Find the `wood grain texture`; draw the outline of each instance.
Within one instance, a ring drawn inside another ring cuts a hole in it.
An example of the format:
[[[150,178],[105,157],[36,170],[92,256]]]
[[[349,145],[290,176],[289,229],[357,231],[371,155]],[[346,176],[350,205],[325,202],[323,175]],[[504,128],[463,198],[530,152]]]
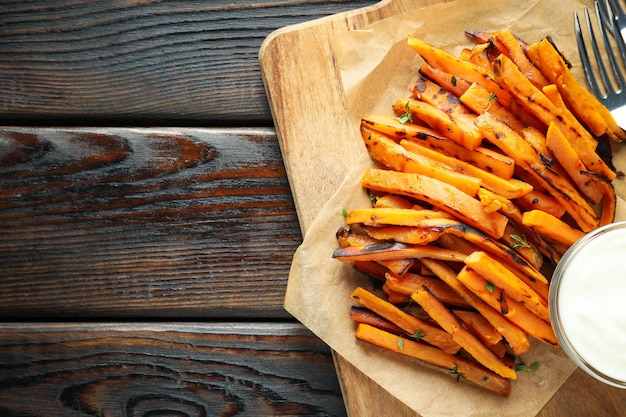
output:
[[[291,256],[302,239],[275,135],[270,128],[242,129],[149,129],[103,128],[49,129],[3,128],[0,134],[0,317],[9,318],[159,317],[228,318],[288,318],[282,307]]]
[[[433,3],[423,0],[390,0],[380,2],[374,7],[338,15],[324,21],[292,26],[276,32],[266,40],[261,49],[261,65],[283,155],[301,225],[304,233],[324,204],[338,188],[348,169],[357,157],[355,143],[360,140],[356,131],[349,126],[340,79],[330,48],[330,40],[338,34],[408,9]],[[626,391],[605,386],[579,371],[566,382],[557,395],[547,404],[537,417],[585,416],[626,416]],[[337,353],[333,352],[348,414],[354,417],[392,415],[408,416],[417,415],[385,391],[375,385],[361,372]],[[294,87],[307,82],[316,93],[306,97],[294,93]],[[309,179],[320,171],[324,178],[313,185]],[[314,54],[323,57],[319,62],[308,64],[307,58]],[[329,138],[343,138],[329,146]],[[305,141],[301,139],[301,132],[310,132]],[[581,402],[588,398],[594,399],[581,408]],[[307,155],[307,160],[300,156]]]
[[[537,417],[568,417],[572,416],[581,417],[622,416],[626,415],[626,390],[611,387],[603,383],[592,378],[579,369],[575,371],[562,388],[555,395],[551,401],[546,404]]]
[[[96,324],[23,325],[0,324],[0,415],[7,417],[61,416],[65,417],[88,416],[173,416],[186,417],[209,416],[341,416],[345,415],[331,357],[327,347],[302,326],[295,324],[258,323],[254,326],[236,323],[209,324],[199,323],[177,323],[153,325],[100,323]]]
[[[124,125],[155,124],[160,126],[200,125],[271,126],[271,118],[261,79],[257,53],[263,39],[277,28],[372,4],[373,0],[297,1],[250,0],[181,1],[35,0],[31,1],[2,1],[0,7],[0,124]]]
[[[303,234],[322,207],[339,186],[349,169],[362,151],[357,129],[352,126],[346,108],[343,87],[331,46],[334,37],[340,33],[361,28],[371,23],[392,15],[447,0],[384,0],[374,5],[335,15],[325,19],[294,25],[275,31],[263,42],[259,54],[262,74],[296,206]],[[301,94],[303,84],[315,94]],[[304,132],[314,140],[300,140]],[[309,178],[316,178],[314,189]]]
[[[416,413],[395,397],[376,383],[341,356],[336,351],[332,351],[338,376],[342,389],[343,398],[347,411],[350,416],[366,417],[379,417],[382,415],[391,415],[394,417],[419,417]]]

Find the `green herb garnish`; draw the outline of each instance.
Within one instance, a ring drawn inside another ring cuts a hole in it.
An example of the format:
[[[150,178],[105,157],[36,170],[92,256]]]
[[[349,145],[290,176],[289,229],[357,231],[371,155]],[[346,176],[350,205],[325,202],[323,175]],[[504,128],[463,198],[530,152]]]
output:
[[[422,333],[418,330],[413,334],[412,333],[411,337],[418,340],[424,338],[425,336],[426,335]]]
[[[461,377],[461,375],[459,371],[458,365],[455,364],[453,368],[448,371],[452,374],[457,376],[456,377],[457,382],[460,381]]]
[[[372,206],[375,206],[377,201],[377,196],[372,194],[368,189],[368,196],[370,200]]]
[[[399,117],[398,120],[399,122],[403,124],[409,122],[413,122],[411,113],[410,112],[409,101],[407,101],[405,105],[405,108],[406,112]]]
[[[511,238],[515,241],[509,245],[514,249],[523,248],[530,248],[530,247],[529,243],[528,243],[525,235],[520,236],[516,234],[511,234]]]
[[[399,117],[398,120],[400,123],[404,124],[408,122],[412,122],[412,117],[410,113],[405,113]]]
[[[540,366],[540,362],[534,362],[530,365],[526,365],[522,360],[515,365],[515,371],[520,372],[527,372],[530,374],[534,371]]]

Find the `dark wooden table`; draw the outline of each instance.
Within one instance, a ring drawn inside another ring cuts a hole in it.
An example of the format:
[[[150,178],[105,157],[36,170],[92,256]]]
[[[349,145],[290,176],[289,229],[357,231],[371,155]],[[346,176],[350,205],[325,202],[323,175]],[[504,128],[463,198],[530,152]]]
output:
[[[377,0],[185,1],[32,0],[0,2],[0,417],[70,416],[343,416],[346,410],[330,349],[282,309],[291,257],[301,241],[302,235],[259,70],[258,55],[262,40],[277,28],[375,4]],[[593,396],[562,394],[542,411],[541,417],[569,417],[563,403],[587,416],[607,414],[624,407],[625,397],[596,383]]]
[[[0,1],[0,416],[111,416],[346,415],[330,349],[284,311],[283,302],[291,257],[302,239],[259,69],[258,52],[263,39],[277,28],[377,3],[373,0],[297,1],[139,1]]]

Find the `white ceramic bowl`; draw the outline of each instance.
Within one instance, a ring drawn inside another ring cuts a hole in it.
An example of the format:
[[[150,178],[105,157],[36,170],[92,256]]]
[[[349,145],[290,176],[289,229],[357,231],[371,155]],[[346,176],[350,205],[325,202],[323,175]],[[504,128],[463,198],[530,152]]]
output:
[[[565,254],[557,266],[550,285],[549,305],[552,324],[557,337],[564,351],[579,367],[597,379],[613,386],[626,388],[626,222],[618,222],[597,229],[587,234],[573,245]]]

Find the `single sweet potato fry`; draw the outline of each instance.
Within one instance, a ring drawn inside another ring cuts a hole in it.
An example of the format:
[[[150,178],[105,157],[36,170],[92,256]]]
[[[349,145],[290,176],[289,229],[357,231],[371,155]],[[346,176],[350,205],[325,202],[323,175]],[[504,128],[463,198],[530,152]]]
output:
[[[377,196],[373,205],[374,208],[388,208],[411,209],[417,209],[416,204],[402,197],[396,195],[388,194],[387,195]]]
[[[569,247],[574,244],[577,240],[584,236],[583,232],[577,229],[575,229],[561,220],[546,212],[539,210],[533,210],[523,213],[523,224],[536,230],[537,232],[542,234],[555,241],[560,242]]]
[[[442,233],[432,230],[428,230],[413,226],[383,226],[379,227],[371,226],[365,226],[364,228],[371,237],[382,240],[392,240],[397,242],[415,245],[425,245],[433,242],[439,239]]]
[[[457,97],[461,96],[471,84],[471,83],[455,75],[443,71],[439,68],[435,68],[425,62],[420,68],[420,73]]]
[[[424,77],[420,77],[410,88],[409,90],[414,98],[431,104],[447,113],[460,116],[473,114],[471,110],[466,107],[462,104],[457,96],[436,83]]]
[[[466,257],[465,264],[489,281],[501,288],[511,297],[525,306],[538,317],[548,323],[550,322],[550,316],[548,310],[548,304],[546,300],[524,281],[520,279],[504,265],[484,251],[477,251]]]
[[[355,261],[353,264],[354,269],[368,276],[373,278],[378,281],[383,282],[385,281],[385,274],[389,272],[389,269],[377,262],[373,261]]]
[[[599,226],[606,225],[613,222],[615,218],[616,211],[617,199],[615,190],[613,186],[610,182],[604,181],[599,181],[598,185],[603,188],[603,196],[601,218],[600,216]]]
[[[537,209],[548,213],[560,219],[566,212],[565,208],[553,197],[543,192],[535,190],[533,190],[525,195],[516,199],[516,203],[525,211],[528,211]]]
[[[455,262],[462,262],[466,255],[459,252],[430,245],[413,245],[396,242],[386,241],[360,247],[358,246],[339,247],[333,253],[333,258],[342,261],[377,261],[400,260],[426,257]]]
[[[411,258],[401,258],[399,259],[383,259],[376,261],[378,263],[389,271],[399,276],[402,276],[411,269],[415,262],[415,260]]]
[[[393,334],[365,324],[359,324],[356,331],[357,338],[385,349],[408,356],[449,371],[460,376],[469,381],[496,393],[505,396],[510,395],[511,381],[502,377],[482,367],[460,357],[448,354],[436,348],[408,339],[399,337]]]
[[[384,208],[375,207],[373,208],[355,209],[349,211],[346,220],[347,225],[359,223],[372,226],[394,225],[399,226],[418,226],[424,219],[445,218],[450,219],[454,217],[449,214],[440,210],[420,209]]]
[[[357,323],[364,323],[393,334],[398,335],[407,334],[402,329],[393,323],[370,310],[364,307],[351,306],[350,311],[350,318]]]

